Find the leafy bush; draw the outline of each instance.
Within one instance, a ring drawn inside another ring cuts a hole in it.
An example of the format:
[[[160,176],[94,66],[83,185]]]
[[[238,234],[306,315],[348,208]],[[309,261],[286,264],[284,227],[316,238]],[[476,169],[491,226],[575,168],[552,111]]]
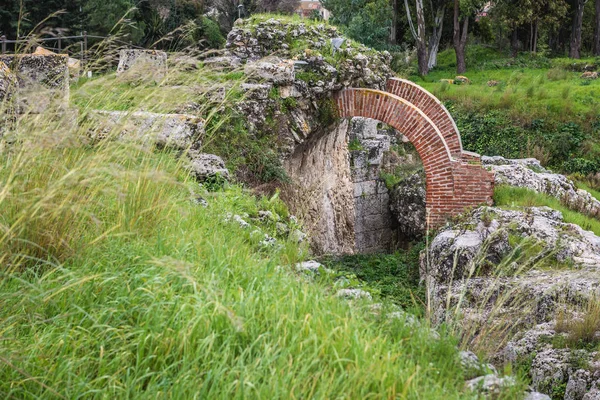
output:
[[[600,169],[597,162],[582,158],[574,158],[563,163],[563,167],[562,169],[566,172],[571,174],[576,173],[586,175],[593,174],[599,171]]]
[[[418,313],[424,312],[422,305],[426,303],[424,286],[419,284],[419,256],[424,247],[424,243],[418,243],[407,252],[397,252],[393,254],[353,255],[338,257],[327,257],[321,260],[327,267],[335,270],[354,274],[357,278],[378,291],[384,299],[392,302],[402,307],[411,309]]]
[[[510,158],[516,158],[521,157],[524,148],[523,144],[527,142],[527,135],[524,129],[511,124],[506,114],[499,111],[492,111],[484,114],[480,114],[475,112],[453,112],[458,127],[461,134],[463,145],[466,149],[482,154],[491,155],[499,155]],[[452,110],[452,106],[448,107]]]
[[[202,32],[202,37],[206,42],[209,48],[219,48],[223,46],[226,41],[225,37],[223,36],[217,23],[211,19],[206,17],[202,17],[202,24],[201,28]]]
[[[577,153],[585,139],[585,134],[581,128],[581,126],[572,122],[561,125],[556,131],[551,131],[543,133],[543,135],[548,144],[548,146],[551,150],[552,159],[554,164],[560,165],[561,162],[570,159],[573,155]]]

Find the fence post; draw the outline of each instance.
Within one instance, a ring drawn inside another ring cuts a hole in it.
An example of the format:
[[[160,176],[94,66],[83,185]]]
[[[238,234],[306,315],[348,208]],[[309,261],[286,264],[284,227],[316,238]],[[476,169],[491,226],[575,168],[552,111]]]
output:
[[[88,35],[87,31],[84,31],[83,34],[84,38],[83,45],[83,54],[84,64],[82,64],[82,68],[87,64],[87,60],[88,42]]]
[[[58,36],[58,53],[61,53],[62,49],[62,40],[61,36]]]
[[[0,37],[2,55],[6,53],[6,40],[7,40],[5,35],[4,35]]]

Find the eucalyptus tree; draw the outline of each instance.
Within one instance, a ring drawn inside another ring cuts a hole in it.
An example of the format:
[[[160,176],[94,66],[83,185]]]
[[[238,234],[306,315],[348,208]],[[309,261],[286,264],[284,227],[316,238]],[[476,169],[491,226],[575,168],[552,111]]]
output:
[[[410,31],[416,43],[419,72],[422,75],[426,75],[431,69],[437,65],[437,56],[439,49],[442,35],[445,12],[448,2],[447,0],[429,0],[429,10],[426,10],[427,3],[424,5],[423,0],[415,0],[414,6],[416,18],[416,30],[413,19],[409,0],[404,0],[406,14]],[[426,20],[429,14],[429,21]]]

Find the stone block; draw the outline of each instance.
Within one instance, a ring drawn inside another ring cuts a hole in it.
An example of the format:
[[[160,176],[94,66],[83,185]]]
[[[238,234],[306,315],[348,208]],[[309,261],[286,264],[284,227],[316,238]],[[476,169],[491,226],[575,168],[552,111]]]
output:
[[[354,184],[354,197],[358,197],[369,196],[373,195],[377,193],[377,182],[375,181],[366,181],[362,182],[358,182]]]
[[[182,150],[199,148],[205,132],[204,120],[198,117],[184,114],[159,114],[147,112],[136,112],[132,113],[117,111],[93,111],[87,115],[91,119],[90,128],[92,137],[99,139],[114,135],[121,139],[130,141],[138,141],[143,144],[150,144]]]
[[[249,78],[253,80],[264,81],[283,86],[289,85],[293,83],[295,79],[294,64],[292,60],[283,60],[276,57],[268,57],[257,61],[247,63],[244,69]]]
[[[376,253],[389,251],[392,247],[393,235],[392,231],[388,229],[376,231],[357,232],[355,238],[355,251],[358,253]]]
[[[15,73],[18,84],[16,96],[18,110],[22,113],[40,113],[52,106],[64,107],[68,106],[69,96],[69,79],[68,56],[56,54],[43,55],[33,54],[25,54],[21,55],[1,55],[0,60]]]
[[[124,76],[129,78],[160,81],[166,77],[167,71],[167,54],[162,51],[130,49],[125,49],[120,52],[119,64],[117,70],[117,75]]]
[[[220,177],[224,179],[229,179],[230,175],[222,159],[216,155],[203,153],[191,152],[190,155],[190,170],[199,181],[203,182],[211,178]]]

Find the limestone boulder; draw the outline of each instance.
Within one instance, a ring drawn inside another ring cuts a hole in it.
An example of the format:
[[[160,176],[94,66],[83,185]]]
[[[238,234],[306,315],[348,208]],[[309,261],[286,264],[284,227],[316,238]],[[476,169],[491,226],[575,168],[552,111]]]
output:
[[[285,60],[275,57],[268,57],[257,61],[246,64],[244,70],[251,80],[268,82],[278,85],[285,85],[292,84],[295,79],[294,63],[290,60]]]
[[[122,140],[138,142],[145,145],[155,145],[180,150],[195,149],[199,148],[205,132],[204,119],[195,116],[182,114],[162,114],[146,112],[95,111],[88,114],[88,125],[92,138],[101,139],[108,137],[114,137]]]
[[[598,72],[594,71],[586,71],[588,72],[584,72],[581,76],[581,79],[585,79],[592,80],[598,79]]]
[[[225,165],[224,160],[215,155],[211,154],[192,152],[190,152],[190,170],[199,181],[203,182],[213,178],[218,178],[229,179],[230,175],[228,170]]]
[[[161,81],[167,76],[167,55],[164,51],[132,49],[126,49],[120,51],[119,64],[117,70],[117,75],[132,79],[137,79]]]
[[[589,193],[582,189],[578,189],[572,181],[563,175],[550,172],[543,167],[537,159],[506,159],[502,157],[490,157],[482,156],[482,162],[484,166],[489,166],[495,172],[495,185],[506,185],[525,188],[554,197],[565,203],[571,208],[594,217],[600,216],[600,202]]]

